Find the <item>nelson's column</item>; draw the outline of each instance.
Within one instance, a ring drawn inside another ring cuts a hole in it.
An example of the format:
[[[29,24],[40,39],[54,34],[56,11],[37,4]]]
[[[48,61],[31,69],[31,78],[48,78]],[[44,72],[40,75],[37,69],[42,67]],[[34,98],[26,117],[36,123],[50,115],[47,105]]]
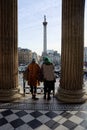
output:
[[[44,15],[43,30],[43,55],[42,53],[43,57],[47,55],[47,25],[46,16]]]

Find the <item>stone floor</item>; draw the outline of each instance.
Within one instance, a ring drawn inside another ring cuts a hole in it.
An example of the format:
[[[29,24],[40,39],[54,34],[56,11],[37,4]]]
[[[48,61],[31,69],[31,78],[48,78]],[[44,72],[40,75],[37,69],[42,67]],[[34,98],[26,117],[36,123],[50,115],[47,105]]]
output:
[[[20,100],[18,100],[14,102],[8,103],[0,103],[0,130],[87,130],[87,105],[86,101],[84,104],[68,104],[62,103],[56,100],[57,99],[52,97],[54,96],[51,94],[51,100],[44,100],[43,98],[43,94],[37,94],[38,100],[34,100],[31,98],[31,94],[27,94]]]
[[[43,93],[39,94],[37,94],[38,100],[34,100],[31,98],[31,94],[27,94],[19,100],[17,100],[14,102],[4,103],[0,103],[0,130],[87,130],[87,102],[86,102],[82,104],[68,104],[59,102],[55,97],[54,99],[52,93],[51,96],[51,100],[44,100],[43,97]],[[21,77],[20,75],[20,83],[21,87],[23,84],[22,75]],[[57,90],[59,82],[59,81],[57,78],[56,85],[56,90]],[[23,93],[23,88],[22,86],[21,88],[21,92]],[[87,81],[85,83],[84,81],[86,88],[87,86]]]

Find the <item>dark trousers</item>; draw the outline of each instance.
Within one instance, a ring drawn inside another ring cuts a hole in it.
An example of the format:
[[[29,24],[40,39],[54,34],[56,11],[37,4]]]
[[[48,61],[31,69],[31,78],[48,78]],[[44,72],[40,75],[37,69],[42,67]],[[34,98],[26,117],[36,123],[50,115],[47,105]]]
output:
[[[48,95],[48,99],[50,96],[51,90],[53,89],[54,91],[54,81],[44,81],[44,95],[45,97],[47,92]]]
[[[31,87],[31,91],[32,95],[35,95],[36,97],[36,86],[29,86]]]

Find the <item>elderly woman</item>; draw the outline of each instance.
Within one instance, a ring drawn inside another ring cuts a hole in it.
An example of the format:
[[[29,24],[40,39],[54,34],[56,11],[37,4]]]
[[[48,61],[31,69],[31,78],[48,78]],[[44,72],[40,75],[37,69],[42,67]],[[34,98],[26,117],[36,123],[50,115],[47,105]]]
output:
[[[54,86],[55,78],[54,71],[54,67],[52,63],[50,62],[49,58],[45,57],[44,60],[44,61],[41,67],[41,72],[43,77],[44,87],[44,99],[46,99],[46,93],[47,95],[47,99],[50,100],[51,99],[50,94],[51,90]]]

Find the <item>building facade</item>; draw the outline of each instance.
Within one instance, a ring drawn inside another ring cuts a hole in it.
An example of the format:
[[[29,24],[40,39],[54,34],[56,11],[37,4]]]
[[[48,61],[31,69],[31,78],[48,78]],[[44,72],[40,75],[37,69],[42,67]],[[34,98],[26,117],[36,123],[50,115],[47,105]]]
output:
[[[54,65],[60,65],[61,61],[61,57],[59,53],[57,51],[53,50],[47,50],[47,55],[51,61]]]
[[[32,51],[31,50],[22,48],[18,48],[18,61],[19,65],[24,64],[25,65],[30,63],[32,59]]]

